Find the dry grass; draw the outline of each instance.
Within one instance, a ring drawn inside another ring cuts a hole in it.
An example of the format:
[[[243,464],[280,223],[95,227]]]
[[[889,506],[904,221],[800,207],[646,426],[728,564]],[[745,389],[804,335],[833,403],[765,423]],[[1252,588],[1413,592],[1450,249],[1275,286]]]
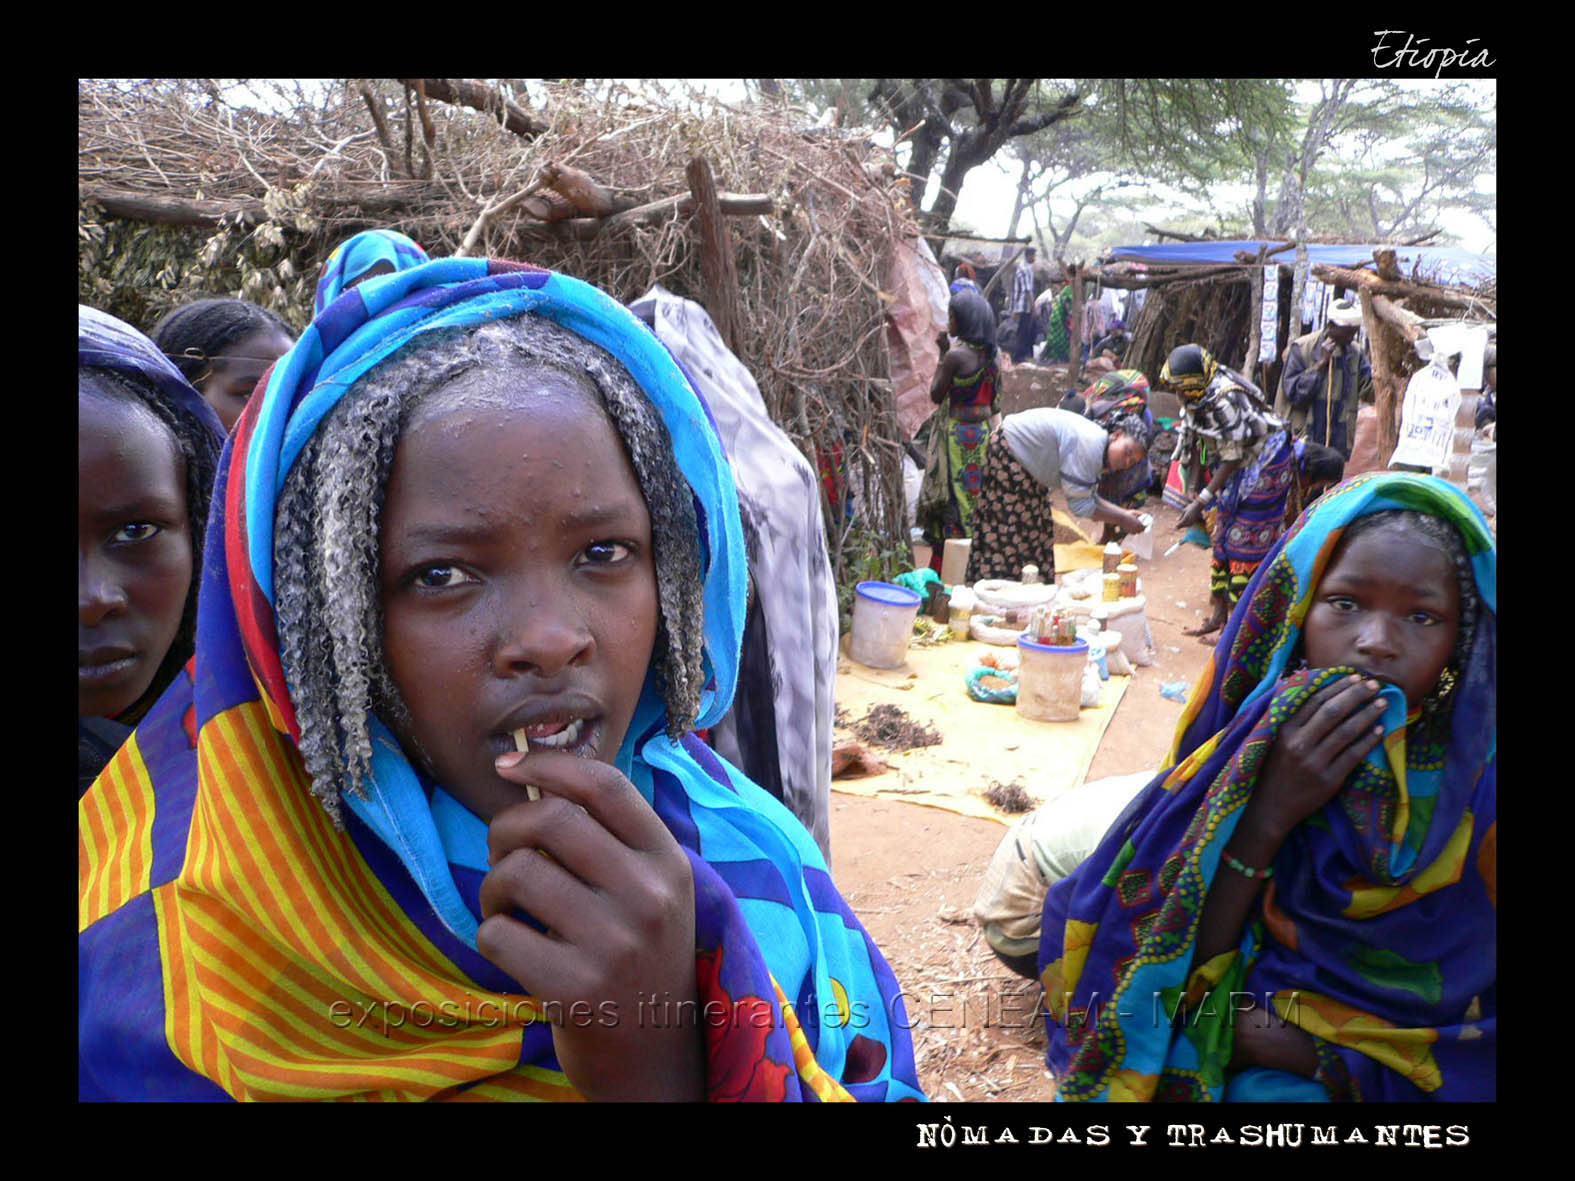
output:
[[[393,80],[335,80],[307,90],[296,84],[252,83],[268,96],[263,108],[238,106],[210,80],[79,82],[79,181],[85,193],[101,186],[145,196],[230,203],[218,226],[167,226],[112,217],[90,199],[79,210],[79,298],[145,328],[171,307],[205,295],[239,296],[272,308],[299,327],[307,322],[318,271],[334,244],[373,225],[401,229],[438,257],[459,252],[528,261],[586,279],[627,303],[658,283],[678,295],[707,302],[694,226],[676,208],[655,219],[586,237],[584,227],[536,220],[523,196],[540,191],[554,166],[581,169],[627,204],[642,205],[690,192],[685,169],[696,156],[708,159],[720,192],[769,197],[770,214],[726,218],[737,275],[738,354],[758,382],[768,410],[812,463],[833,474],[834,490],[823,504],[838,584],[895,574],[903,556],[901,446],[890,386],[885,288],[894,244],[918,234],[894,158],[861,133],[809,127],[804,113],[785,108],[732,107],[681,89],[632,91],[616,83],[591,90],[536,82],[495,84],[546,128],[525,139],[480,110],[428,100],[423,105]]]

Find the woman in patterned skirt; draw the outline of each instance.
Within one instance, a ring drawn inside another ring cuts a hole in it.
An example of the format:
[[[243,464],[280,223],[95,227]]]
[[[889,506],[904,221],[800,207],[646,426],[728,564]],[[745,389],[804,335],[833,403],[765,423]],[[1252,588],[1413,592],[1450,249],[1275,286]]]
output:
[[[970,583],[985,579],[1017,579],[1024,565],[1037,565],[1046,583],[1053,579],[1055,569],[1051,491],[1061,486],[1073,514],[1119,525],[1133,533],[1144,529],[1137,516],[1100,497],[1095,490],[1104,472],[1124,470],[1146,457],[1150,437],[1146,423],[1133,415],[1118,419],[1109,431],[1079,414],[1063,409],[1035,408],[1006,417],[990,441],[982,485],[976,501],[974,531],[967,576]]]
[[[938,570],[945,538],[969,537],[996,405],[998,374],[994,313],[978,291],[964,289],[954,293],[950,302],[949,329],[952,341],[932,382],[931,400],[946,411],[933,417],[925,473],[917,510],[917,522],[935,553],[931,564]]]

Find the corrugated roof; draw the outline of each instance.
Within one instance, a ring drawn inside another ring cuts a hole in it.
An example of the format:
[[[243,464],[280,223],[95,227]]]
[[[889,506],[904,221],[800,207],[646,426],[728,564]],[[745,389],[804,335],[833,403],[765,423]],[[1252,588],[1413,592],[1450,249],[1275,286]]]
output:
[[[1380,244],[1309,244],[1307,250],[1310,263],[1355,268],[1372,265],[1374,250],[1389,248],[1394,250],[1400,270],[1409,277],[1419,262],[1422,275],[1446,284],[1476,287],[1496,277],[1496,257],[1451,247],[1405,246],[1386,247]],[[1109,256],[1110,260],[1172,265],[1238,263],[1236,252],[1255,254],[1262,247],[1274,248],[1284,244],[1281,240],[1222,240],[1121,246],[1114,249]],[[1286,266],[1294,261],[1294,250],[1285,250],[1273,258]]]

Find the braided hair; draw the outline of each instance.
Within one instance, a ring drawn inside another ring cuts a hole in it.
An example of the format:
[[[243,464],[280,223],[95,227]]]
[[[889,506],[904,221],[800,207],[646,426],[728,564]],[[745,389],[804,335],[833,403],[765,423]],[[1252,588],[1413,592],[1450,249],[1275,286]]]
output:
[[[167,687],[194,650],[198,593],[207,521],[222,443],[208,426],[161,391],[153,383],[129,371],[94,366],[78,366],[79,395],[85,393],[131,401],[146,409],[169,430],[183,464],[193,573],[177,635],[145,694],[120,717],[124,721],[136,721]]]
[[[154,343],[193,385],[206,380],[216,359],[235,342],[259,332],[278,330],[293,340],[296,334],[282,319],[272,312],[248,301],[228,298],[212,298],[197,301],[173,310],[160,319],[147,334]]]
[[[604,411],[622,441],[651,517],[659,606],[654,665],[665,702],[669,736],[676,738],[694,725],[704,681],[700,546],[694,497],[678,467],[669,434],[657,410],[624,368],[607,352],[544,317],[522,316],[420,338],[370,371],[329,412],[286,477],[276,511],[274,542],[276,613],[282,664],[301,734],[300,748],[316,797],[339,823],[341,792],[365,793],[371,769],[371,717],[403,729],[409,715],[389,672],[384,647],[379,571],[380,516],[398,441],[419,408],[468,372],[483,373],[498,393],[525,387],[518,375],[547,368],[565,375]]]
[[[1152,433],[1148,424],[1141,416],[1134,414],[1122,414],[1116,416],[1108,422],[1107,429],[1110,434],[1119,433],[1128,436],[1143,446],[1145,452],[1150,448]]]

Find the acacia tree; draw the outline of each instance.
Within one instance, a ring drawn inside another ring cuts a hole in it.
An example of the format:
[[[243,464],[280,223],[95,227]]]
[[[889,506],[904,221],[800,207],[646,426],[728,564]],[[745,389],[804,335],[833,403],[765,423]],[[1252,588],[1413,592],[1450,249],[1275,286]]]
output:
[[[866,97],[872,109],[882,114],[899,136],[907,136],[912,147],[905,167],[915,186],[915,208],[920,209],[929,228],[938,234],[948,230],[962,186],[969,172],[991,159],[1010,141],[1035,134],[1078,114],[1085,90],[1036,79],[875,79]],[[933,201],[925,208],[933,175],[939,165],[940,173]]]
[[[1385,240],[1430,238],[1441,232],[1440,215],[1447,209],[1465,210],[1489,220],[1496,204],[1496,194],[1478,189],[1478,180],[1495,170],[1496,126],[1490,92],[1459,84],[1432,88],[1413,88],[1408,101],[1393,104],[1384,134],[1355,137],[1308,178],[1307,198],[1312,225],[1362,239]]]
[[[1078,118],[1013,144],[1024,168],[1020,195],[1038,222],[1041,211],[1057,257],[1064,256],[1085,212],[1100,210],[1134,210],[1140,207],[1139,195],[1154,182],[1169,182],[1211,204],[1210,193],[1222,179],[1239,177],[1245,166],[1244,137],[1250,134],[1268,138],[1281,136],[1290,116],[1289,90],[1284,82],[1252,80],[1154,79],[1108,79],[1081,83],[1088,93]]]

